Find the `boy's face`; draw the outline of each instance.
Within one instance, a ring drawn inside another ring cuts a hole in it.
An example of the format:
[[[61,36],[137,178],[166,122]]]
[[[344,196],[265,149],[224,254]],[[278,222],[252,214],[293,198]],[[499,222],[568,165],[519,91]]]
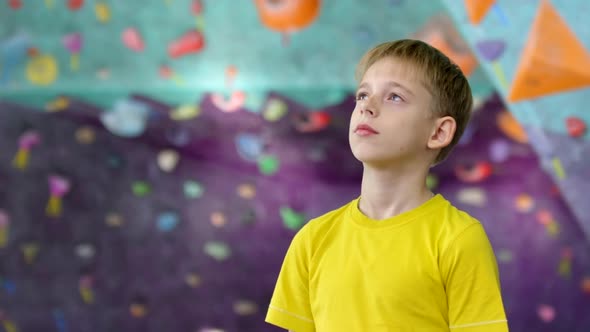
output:
[[[436,118],[432,112],[433,97],[421,82],[414,67],[398,59],[391,57],[386,57],[376,62],[368,68],[359,85],[356,96],[356,106],[351,117],[349,136],[349,141],[352,152],[357,159],[364,163],[384,166],[415,162],[423,160],[429,156],[429,150],[427,144],[435,125]]]

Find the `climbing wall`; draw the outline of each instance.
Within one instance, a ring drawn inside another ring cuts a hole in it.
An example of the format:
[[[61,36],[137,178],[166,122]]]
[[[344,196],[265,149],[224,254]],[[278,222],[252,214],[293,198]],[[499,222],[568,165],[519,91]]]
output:
[[[482,66],[507,104],[508,108],[526,131],[522,139],[530,142],[539,155],[542,166],[554,179],[590,239],[590,206],[587,202],[586,195],[590,188],[590,134],[586,127],[590,124],[590,115],[586,106],[590,93],[590,32],[584,13],[590,12],[590,3],[584,0],[564,1],[535,0],[525,1],[471,1],[453,1],[443,0],[468,43],[472,46]]]
[[[529,31],[541,7],[560,14],[583,43],[588,42],[579,15],[588,6],[580,1],[542,7],[539,0],[518,1],[518,10],[507,2],[476,1],[469,17],[463,2],[375,0],[368,7],[366,0],[307,1],[160,0],[154,1],[10,0],[0,3],[0,265],[0,326],[6,331],[278,331],[262,321],[282,259],[292,236],[307,220],[346,203],[358,195],[361,167],[348,150],[347,127],[353,101],[355,63],[365,50],[379,42],[408,37],[423,39],[449,55],[468,76],[476,98],[475,114],[459,146],[447,162],[434,168],[427,184],[482,221],[488,231],[499,262],[506,308],[512,331],[589,331],[590,321],[584,310],[590,305],[590,249],[577,220],[587,221],[582,191],[587,185],[587,135],[582,128],[587,116],[581,112],[583,90],[567,90],[547,95],[546,85],[522,88],[539,77],[530,77],[528,67],[563,68],[554,58],[523,57]],[[567,47],[568,73],[579,76],[569,65],[579,60],[580,49]],[[556,31],[565,35],[558,19],[548,15]]]
[[[85,0],[52,0],[34,1],[12,0],[0,4],[0,97],[40,107],[56,95],[64,92],[89,99],[104,106],[112,105],[118,98],[138,91],[172,103],[191,102],[210,92],[218,92],[231,105],[246,105],[249,109],[258,110],[269,91],[278,91],[308,107],[320,108],[338,103],[356,88],[353,74],[356,63],[368,48],[380,42],[417,35],[459,55],[472,71],[471,79],[477,96],[484,98],[494,90],[481,69],[473,69],[473,55],[460,41],[440,1],[413,3],[408,1],[376,0],[367,8],[363,0],[322,1],[318,0],[258,1],[209,0],[155,0],[148,5],[143,1]]]
[[[54,330],[59,331],[277,331],[262,321],[286,250],[295,232],[310,219],[357,198],[362,166],[352,157],[347,144],[347,124],[354,98],[317,113],[279,94],[271,93],[259,114],[242,108],[230,113],[216,107],[209,97],[201,103],[174,105],[137,93],[117,102],[117,112],[72,97],[66,106],[50,112],[26,108],[12,103],[0,103],[0,259],[0,321],[6,331]],[[590,304],[590,249],[576,221],[549,176],[539,166],[537,156],[528,144],[520,142],[502,129],[509,114],[497,95],[483,102],[451,159],[433,169],[427,185],[482,221],[498,257],[507,314],[513,331],[585,331],[590,325],[583,312]],[[106,115],[139,112],[147,113],[143,126],[113,126]]]
[[[120,101],[118,111],[106,112],[94,105],[74,99],[58,112],[41,112],[5,104],[0,105],[0,120],[2,137],[0,169],[0,211],[2,234],[0,245],[0,318],[6,329],[13,324],[23,331],[55,329],[59,331],[204,331],[208,327],[222,328],[226,331],[262,331],[269,328],[262,316],[270,297],[283,255],[292,236],[310,218],[345,203],[359,188],[360,164],[353,162],[346,148],[346,118],[341,108],[333,108],[341,114],[329,127],[311,127],[302,107],[286,99],[273,96],[261,114],[245,111],[231,113],[220,111],[211,101],[190,105],[194,113],[170,112],[173,107],[145,96],[135,95]],[[135,127],[115,127],[102,115],[123,114],[143,110],[149,114],[140,136],[136,134]],[[348,165],[333,173],[333,163]],[[331,117],[327,111],[312,116]]]

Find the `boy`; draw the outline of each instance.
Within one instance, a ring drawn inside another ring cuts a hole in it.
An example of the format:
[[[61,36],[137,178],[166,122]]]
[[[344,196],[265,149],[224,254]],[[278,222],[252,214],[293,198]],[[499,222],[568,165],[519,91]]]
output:
[[[457,331],[464,332],[493,332],[508,331],[501,295],[497,265],[493,251],[482,225],[466,213],[459,210],[439,194],[435,195],[426,187],[426,178],[431,166],[444,160],[461,136],[470,117],[472,98],[468,82],[458,67],[439,51],[423,42],[415,40],[400,40],[379,45],[365,54],[358,65],[356,76],[360,84],[356,96],[357,103],[351,117],[349,139],[352,153],[364,166],[360,197],[340,208],[310,221],[295,236],[286,255],[266,317],[267,322],[295,332]]]

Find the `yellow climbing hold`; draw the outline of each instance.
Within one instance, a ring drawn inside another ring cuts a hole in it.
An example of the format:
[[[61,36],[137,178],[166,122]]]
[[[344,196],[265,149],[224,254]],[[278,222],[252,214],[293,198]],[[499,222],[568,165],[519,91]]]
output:
[[[561,162],[559,158],[555,157],[552,161],[553,167],[557,178],[561,180],[565,178],[566,175]]]
[[[560,228],[558,223],[554,221],[552,221],[546,225],[546,230],[549,235],[554,238],[560,233]]]
[[[102,23],[107,23],[110,19],[111,13],[110,15],[110,10],[107,4],[102,2],[100,3],[95,4],[95,14],[97,19]]]
[[[32,58],[28,63],[26,67],[26,74],[27,78],[32,84],[37,85],[49,85],[55,81],[58,75],[58,65],[56,60],[53,56],[49,55],[37,55]]]
[[[69,103],[70,103],[69,99],[66,97],[61,96],[51,101],[46,104],[45,109],[49,112],[54,112],[61,111],[69,107]]]

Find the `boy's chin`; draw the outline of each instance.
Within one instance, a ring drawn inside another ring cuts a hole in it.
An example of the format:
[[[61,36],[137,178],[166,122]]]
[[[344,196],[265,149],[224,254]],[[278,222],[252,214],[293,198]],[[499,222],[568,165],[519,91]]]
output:
[[[365,167],[378,168],[386,168],[404,165],[405,164],[411,164],[409,156],[397,155],[385,155],[373,153],[374,154],[366,153],[353,153],[356,159],[362,163]]]
[[[365,165],[372,165],[377,166],[395,162],[396,159],[395,156],[386,156],[375,153],[361,152],[353,153],[354,157],[359,161]]]

